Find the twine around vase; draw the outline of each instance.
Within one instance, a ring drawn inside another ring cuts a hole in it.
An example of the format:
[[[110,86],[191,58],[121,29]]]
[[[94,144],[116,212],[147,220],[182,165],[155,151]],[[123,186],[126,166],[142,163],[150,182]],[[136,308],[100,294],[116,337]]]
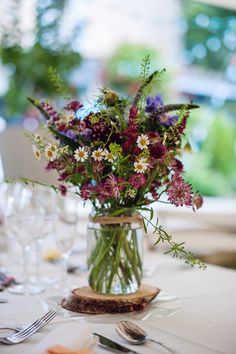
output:
[[[109,225],[116,224],[131,223],[136,222],[141,224],[142,226],[143,222],[142,217],[138,214],[134,214],[136,215],[128,216],[100,216],[94,217],[90,216],[89,219],[91,221],[95,223],[102,224],[107,224]]]

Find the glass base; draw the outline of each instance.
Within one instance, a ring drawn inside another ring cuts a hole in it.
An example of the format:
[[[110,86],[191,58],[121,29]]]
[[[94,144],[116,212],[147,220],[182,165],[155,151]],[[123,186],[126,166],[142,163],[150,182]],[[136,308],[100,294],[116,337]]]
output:
[[[55,278],[43,276],[38,277],[40,278],[32,277],[30,277],[30,282],[34,285],[38,285],[46,288],[51,287],[58,281]]]
[[[65,296],[69,295],[70,294],[72,289],[76,288],[76,286],[70,282],[68,281],[64,282],[59,282],[54,285],[53,288],[59,292],[61,294]]]
[[[10,293],[24,295],[36,295],[41,293],[45,291],[45,289],[43,286],[31,284],[16,284],[18,285],[14,285],[8,288],[8,290]]]

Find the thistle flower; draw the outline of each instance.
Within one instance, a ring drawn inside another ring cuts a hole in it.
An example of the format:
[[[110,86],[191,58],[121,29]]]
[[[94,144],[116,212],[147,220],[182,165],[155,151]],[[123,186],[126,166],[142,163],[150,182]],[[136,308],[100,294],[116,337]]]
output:
[[[85,147],[79,147],[79,148],[75,150],[74,155],[76,161],[80,162],[84,162],[88,157],[88,152]]]

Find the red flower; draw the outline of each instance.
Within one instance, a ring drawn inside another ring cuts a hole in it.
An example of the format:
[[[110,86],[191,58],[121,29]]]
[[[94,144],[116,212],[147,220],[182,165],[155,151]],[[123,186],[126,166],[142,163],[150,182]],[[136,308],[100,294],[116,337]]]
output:
[[[169,200],[171,204],[175,204],[177,206],[184,206],[182,205],[191,206],[192,204],[192,189],[190,184],[185,182],[181,176],[179,176],[173,178],[170,186],[167,190],[168,200]]]

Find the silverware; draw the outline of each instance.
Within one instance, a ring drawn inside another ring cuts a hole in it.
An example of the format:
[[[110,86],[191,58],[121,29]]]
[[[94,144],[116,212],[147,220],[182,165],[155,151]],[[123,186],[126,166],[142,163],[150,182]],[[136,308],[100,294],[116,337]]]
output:
[[[0,303],[7,303],[8,301],[8,299],[2,298],[0,298]]]
[[[177,354],[177,351],[174,350],[167,346],[161,342],[153,339],[149,337],[147,333],[139,326],[129,321],[120,321],[115,328],[117,333],[124,339],[131,344],[134,344],[139,345],[144,343],[148,341],[150,341],[157,344],[161,346],[173,354]]]
[[[139,354],[138,352],[128,348],[104,336],[97,333],[92,333],[90,337],[94,340],[97,340],[98,345],[103,348],[113,352],[120,353]]]
[[[0,327],[0,334],[3,334],[0,336],[0,340],[5,337],[6,337],[7,334],[7,336],[18,332],[25,328],[26,327],[20,327],[14,326],[16,327],[10,326],[6,326],[4,327]],[[9,331],[13,332],[14,333],[10,333],[9,335]]]
[[[4,344],[17,344],[25,340],[41,328],[49,323],[57,314],[57,312],[53,310],[50,310],[41,318],[28,325],[28,326],[23,328],[23,329],[16,333],[5,337],[0,339],[0,342]]]

